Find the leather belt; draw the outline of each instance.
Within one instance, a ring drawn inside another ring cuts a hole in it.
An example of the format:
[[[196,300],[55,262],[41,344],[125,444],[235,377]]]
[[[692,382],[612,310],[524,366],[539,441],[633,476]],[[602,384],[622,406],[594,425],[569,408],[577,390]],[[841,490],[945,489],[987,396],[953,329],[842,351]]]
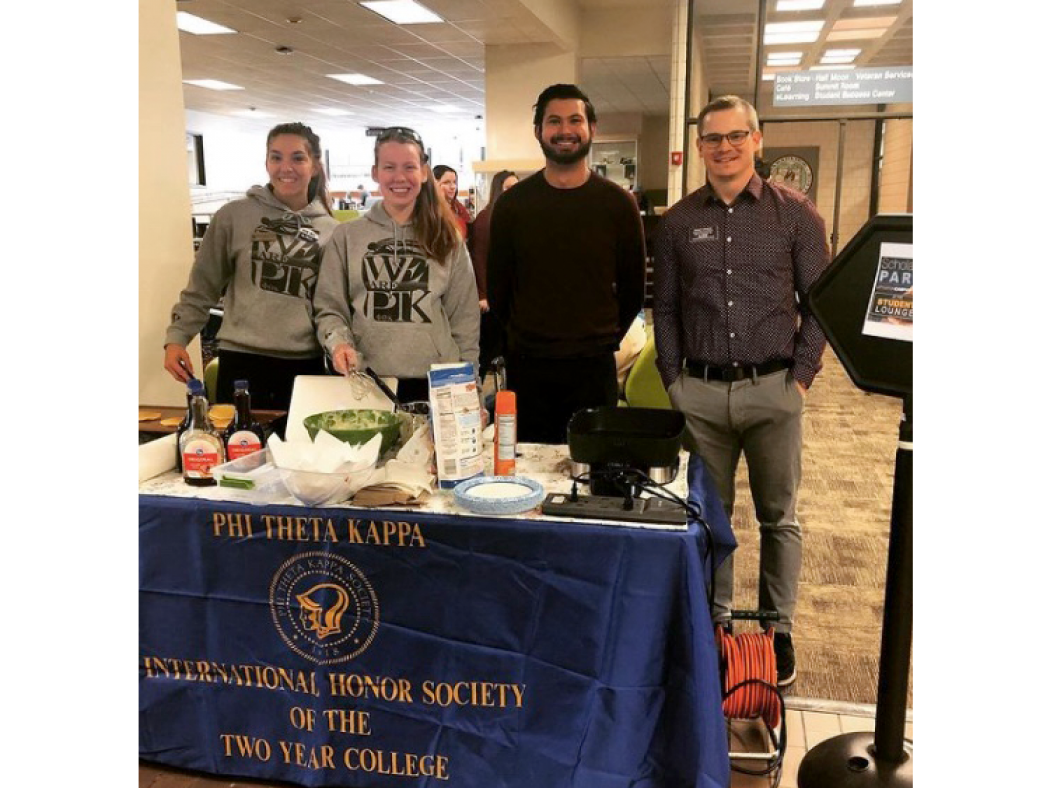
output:
[[[773,360],[762,364],[731,366],[726,367],[706,364],[702,362],[686,361],[685,372],[692,377],[715,381],[730,382],[763,376],[791,368],[791,363],[783,360]]]

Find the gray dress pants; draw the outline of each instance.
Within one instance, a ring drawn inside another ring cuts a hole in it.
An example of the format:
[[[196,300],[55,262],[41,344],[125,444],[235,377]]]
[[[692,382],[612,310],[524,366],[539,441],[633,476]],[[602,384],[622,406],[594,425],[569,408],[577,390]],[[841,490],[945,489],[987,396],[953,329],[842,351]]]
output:
[[[685,448],[700,455],[717,488],[731,522],[734,499],[734,477],[742,451],[747,460],[750,487],[760,528],[759,608],[777,610],[781,620],[773,626],[777,632],[790,632],[796,605],[801,564],[801,530],[796,517],[797,494],[801,478],[802,422],[804,398],[789,370],[734,382],[706,381],[683,372],[668,390],[672,405],[686,416]],[[716,571],[714,586],[714,618],[717,623],[729,619],[733,595],[733,555]]]

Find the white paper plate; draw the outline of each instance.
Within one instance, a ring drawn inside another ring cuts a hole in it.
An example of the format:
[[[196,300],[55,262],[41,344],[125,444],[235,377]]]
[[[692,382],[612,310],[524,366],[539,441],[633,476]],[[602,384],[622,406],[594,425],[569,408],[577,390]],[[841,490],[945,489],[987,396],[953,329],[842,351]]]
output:
[[[522,513],[538,506],[544,495],[543,486],[529,478],[518,476],[478,476],[460,483],[453,490],[454,499],[458,505],[474,513],[496,515]]]

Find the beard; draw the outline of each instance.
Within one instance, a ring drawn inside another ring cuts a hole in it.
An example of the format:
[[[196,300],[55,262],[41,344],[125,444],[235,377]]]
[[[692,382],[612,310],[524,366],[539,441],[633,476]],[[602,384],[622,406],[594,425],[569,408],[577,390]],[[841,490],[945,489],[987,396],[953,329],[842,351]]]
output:
[[[547,143],[544,140],[540,140],[541,149],[548,160],[560,165],[567,165],[574,164],[579,161],[586,158],[590,151],[591,147],[591,141],[589,138],[586,142],[582,142],[577,150],[572,152],[564,153],[560,151],[554,146]]]

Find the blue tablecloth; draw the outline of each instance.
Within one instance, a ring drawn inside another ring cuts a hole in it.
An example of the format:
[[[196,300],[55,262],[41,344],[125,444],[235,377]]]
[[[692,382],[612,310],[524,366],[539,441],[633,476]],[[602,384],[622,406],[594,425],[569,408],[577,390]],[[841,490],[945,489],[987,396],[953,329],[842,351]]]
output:
[[[705,530],[695,523],[679,532],[537,520],[489,519],[397,511],[250,505],[145,495],[140,498],[140,755],[147,760],[214,773],[319,785],[621,788],[626,786],[724,788],[730,783],[715,647],[705,592]],[[698,462],[690,468],[690,497],[700,503],[713,532],[719,561],[735,544],[721,507]]]

